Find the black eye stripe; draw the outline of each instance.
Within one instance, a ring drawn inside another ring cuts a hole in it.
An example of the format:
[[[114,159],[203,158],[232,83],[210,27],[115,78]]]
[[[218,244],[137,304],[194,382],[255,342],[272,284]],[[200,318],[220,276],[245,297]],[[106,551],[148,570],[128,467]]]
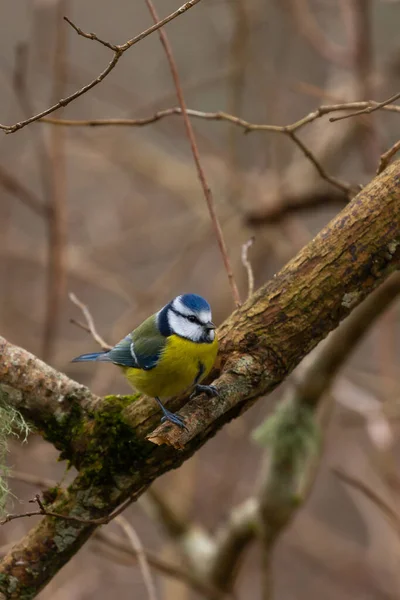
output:
[[[196,316],[192,315],[187,315],[186,318],[189,322],[196,323],[200,325],[202,325],[202,324],[198,318]]]
[[[178,316],[179,316],[189,321],[197,324],[203,327],[205,325],[194,315],[186,315],[178,311],[174,308],[171,305],[170,310]]]

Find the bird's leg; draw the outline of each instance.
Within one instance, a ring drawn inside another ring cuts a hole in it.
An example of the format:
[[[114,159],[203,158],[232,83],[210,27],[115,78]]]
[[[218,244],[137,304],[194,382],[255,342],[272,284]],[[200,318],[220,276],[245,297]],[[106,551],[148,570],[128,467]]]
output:
[[[167,421],[168,421],[180,427],[180,428],[187,429],[185,425],[184,420],[176,414],[171,412],[172,411],[167,410],[161,401],[158,397],[155,397],[155,399],[159,405],[163,413],[163,417],[161,418],[161,422],[163,423]]]
[[[204,367],[203,363],[199,362],[199,367],[198,372],[194,381],[194,388],[190,396],[190,400],[194,397],[199,394],[204,393],[209,397],[215,397],[219,395],[218,391],[216,387],[212,385],[202,385],[198,383],[201,379],[204,373]]]

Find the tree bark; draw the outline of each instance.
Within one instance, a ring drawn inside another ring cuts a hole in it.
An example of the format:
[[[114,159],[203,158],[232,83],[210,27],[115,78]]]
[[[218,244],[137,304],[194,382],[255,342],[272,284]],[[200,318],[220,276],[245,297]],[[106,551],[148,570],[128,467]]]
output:
[[[136,499],[155,478],[185,461],[226,423],[249,408],[257,398],[275,388],[316,344],[338,325],[342,319],[393,271],[400,267],[400,161],[397,161],[359,193],[281,272],[259,290],[221,326],[218,333],[221,345],[218,362],[212,374],[220,396],[212,399],[198,398],[188,401],[181,411],[189,431],[182,431],[166,423],[153,430],[160,417],[154,401],[136,396],[99,398],[20,348],[16,348],[0,337],[0,398],[19,409],[80,473],[67,490],[53,488],[46,496],[48,510],[83,519],[97,519],[108,515],[127,498]],[[34,597],[92,534],[97,525],[46,516],[0,562],[0,592],[7,598],[29,599]],[[182,407],[186,399],[178,398],[171,403],[174,410]]]

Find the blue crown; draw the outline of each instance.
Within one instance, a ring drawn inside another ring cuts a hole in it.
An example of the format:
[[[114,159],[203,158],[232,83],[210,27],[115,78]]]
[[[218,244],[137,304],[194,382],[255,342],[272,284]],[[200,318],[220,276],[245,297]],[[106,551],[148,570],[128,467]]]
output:
[[[194,294],[185,294],[181,296],[181,303],[194,312],[209,311],[211,310],[209,303],[202,297],[198,295]]]

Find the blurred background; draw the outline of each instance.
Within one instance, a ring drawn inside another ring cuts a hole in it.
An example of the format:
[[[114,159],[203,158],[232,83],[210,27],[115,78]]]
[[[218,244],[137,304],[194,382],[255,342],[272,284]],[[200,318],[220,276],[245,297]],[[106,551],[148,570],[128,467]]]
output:
[[[99,331],[112,344],[173,297],[187,291],[203,294],[210,302],[218,325],[234,310],[232,298],[180,116],[170,116],[144,127],[65,127],[36,122],[14,134],[0,136],[0,334],[20,345],[100,394],[130,393],[118,370],[108,365],[71,365],[71,357],[96,349],[93,339],[69,321],[83,318],[67,296],[72,291],[89,306]],[[295,121],[321,105],[389,97],[400,88],[400,1],[356,0],[204,0],[165,28],[172,45],[188,107],[202,111],[226,111],[252,122],[285,125]],[[273,564],[273,598],[277,600],[348,599],[379,599],[399,597],[400,538],[375,504],[336,478],[331,467],[342,465],[396,507],[399,484],[397,403],[399,399],[399,311],[397,305],[379,320],[339,377],[333,391],[336,403],[325,437],[325,452],[312,493],[276,546]],[[347,203],[346,194],[326,181],[286,135],[258,131],[247,133],[227,122],[193,119],[199,150],[214,197],[242,297],[247,295],[247,275],[241,260],[242,245],[254,234],[256,240],[249,252],[257,287],[269,279]],[[153,23],[144,2],[121,0],[23,0],[0,3],[0,123],[11,124],[42,110],[94,79],[112,59],[109,49],[79,36],[61,19],[65,15],[85,31],[92,31],[114,43],[123,43]],[[226,521],[232,509],[255,492],[263,453],[250,439],[251,431],[267,416],[283,393],[281,388],[224,429],[181,468],[162,477],[153,485],[181,517],[197,522],[212,533]],[[178,104],[169,69],[157,33],[130,49],[102,83],[53,116],[64,119],[142,118]],[[380,155],[400,137],[400,114],[383,111],[330,124],[327,116],[305,127],[299,135],[328,173],[352,184],[369,182],[376,170]],[[43,600],[127,598],[148,598],[139,566],[93,538],[38,596]],[[10,482],[14,495],[9,509],[21,513],[32,507],[27,502],[39,490],[41,478],[69,481],[53,447],[32,434],[26,444],[12,442],[8,461],[19,477]],[[144,499],[124,513],[146,547],[174,565],[184,563],[184,558]],[[252,544],[241,565],[236,593],[237,599],[261,598],[261,567],[258,544]],[[182,600],[199,597],[185,584],[153,570],[159,599]],[[0,542],[3,553],[32,526],[33,520],[20,519],[0,529]],[[156,5],[162,17],[179,7],[179,2],[159,0]],[[124,537],[115,522],[107,529]]]

